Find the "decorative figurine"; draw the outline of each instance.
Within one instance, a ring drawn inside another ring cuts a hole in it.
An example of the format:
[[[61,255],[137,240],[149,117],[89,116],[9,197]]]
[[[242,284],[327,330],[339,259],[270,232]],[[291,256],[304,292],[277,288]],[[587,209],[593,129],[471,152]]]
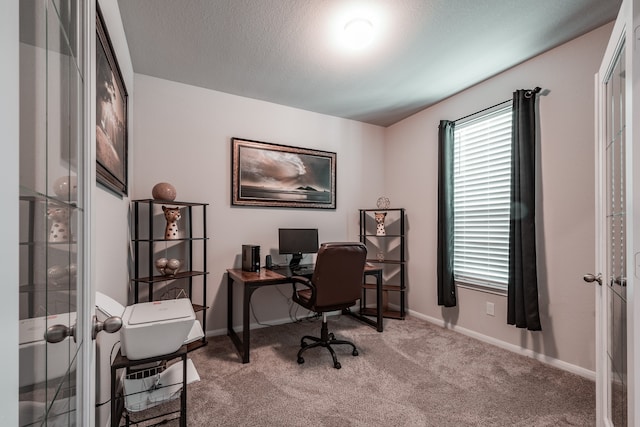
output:
[[[65,243],[71,241],[71,233],[69,227],[69,219],[70,217],[68,209],[63,207],[52,207],[47,209],[47,213],[48,217],[52,222],[49,235],[49,243]]]
[[[169,276],[175,276],[178,272],[181,266],[181,261],[177,259],[160,258],[156,260],[155,265],[157,269],[162,275]]]
[[[387,212],[375,212],[374,215],[375,220],[376,224],[376,236],[385,236],[386,234],[384,221],[387,214]]]
[[[382,196],[377,199],[377,207],[380,209],[388,209],[390,206],[390,201],[387,197],[383,196]]]
[[[179,239],[179,232],[177,222],[181,217],[180,211],[178,207],[170,207],[162,206],[165,218],[167,222],[165,230],[165,239],[172,240]]]

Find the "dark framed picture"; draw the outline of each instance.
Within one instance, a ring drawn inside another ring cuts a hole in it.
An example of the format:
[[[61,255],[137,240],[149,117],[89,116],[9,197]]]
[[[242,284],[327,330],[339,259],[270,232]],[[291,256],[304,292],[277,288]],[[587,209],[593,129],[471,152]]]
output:
[[[127,116],[127,94],[122,75],[115,56],[112,45],[99,8],[97,8],[96,19],[96,146],[96,171],[97,181],[113,192],[123,195],[127,194],[128,147]]]
[[[232,205],[274,207],[309,208],[336,209],[336,153],[237,138],[232,138]]]

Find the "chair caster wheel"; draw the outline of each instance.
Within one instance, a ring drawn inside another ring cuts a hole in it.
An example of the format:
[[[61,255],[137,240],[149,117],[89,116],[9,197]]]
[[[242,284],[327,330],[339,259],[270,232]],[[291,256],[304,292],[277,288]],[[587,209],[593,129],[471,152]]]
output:
[[[337,361],[334,365],[334,368],[337,369],[341,369],[341,364],[338,362]]]
[[[359,354],[357,350],[358,349],[354,349],[352,352],[353,357],[354,356],[358,356]]]
[[[298,357],[297,362],[299,364],[303,364],[304,362],[304,358],[302,357]]]
[[[328,336],[328,337],[330,340],[334,340],[335,339],[335,335],[332,333],[331,332]]]

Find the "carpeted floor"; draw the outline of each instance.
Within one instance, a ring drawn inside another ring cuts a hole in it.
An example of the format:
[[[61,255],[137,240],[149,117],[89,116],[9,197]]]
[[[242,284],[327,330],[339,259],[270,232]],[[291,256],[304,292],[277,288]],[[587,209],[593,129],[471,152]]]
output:
[[[385,319],[385,331],[381,333],[347,316],[330,317],[328,329],[338,337],[353,340],[361,355],[352,357],[349,345],[335,348],[343,369],[334,369],[328,352],[322,348],[307,350],[304,364],[298,365],[295,358],[302,335],[319,335],[320,321],[275,326],[252,331],[251,364],[241,364],[228,336],[212,337],[208,345],[190,354],[202,380],[188,386],[188,426],[528,426],[595,426],[595,384],[591,381],[414,318],[408,318],[404,321]]]

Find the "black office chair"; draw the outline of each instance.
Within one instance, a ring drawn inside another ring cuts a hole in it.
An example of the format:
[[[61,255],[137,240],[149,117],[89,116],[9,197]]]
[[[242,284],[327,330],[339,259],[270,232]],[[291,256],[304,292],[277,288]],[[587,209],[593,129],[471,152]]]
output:
[[[303,352],[311,348],[321,346],[327,348],[330,352],[336,369],[340,370],[341,366],[331,345],[347,344],[353,347],[352,355],[357,356],[358,352],[354,344],[349,341],[335,339],[334,333],[328,333],[326,313],[351,307],[361,296],[364,269],[367,251],[365,246],[361,243],[347,242],[349,243],[323,243],[318,250],[314,272],[311,279],[299,276],[292,276],[293,290],[293,301],[308,309],[322,314],[323,318],[320,338],[308,336],[304,336],[301,340],[301,348],[296,356],[299,364],[304,363]],[[296,285],[304,285],[304,288],[298,289]],[[309,345],[305,340],[313,341]]]

